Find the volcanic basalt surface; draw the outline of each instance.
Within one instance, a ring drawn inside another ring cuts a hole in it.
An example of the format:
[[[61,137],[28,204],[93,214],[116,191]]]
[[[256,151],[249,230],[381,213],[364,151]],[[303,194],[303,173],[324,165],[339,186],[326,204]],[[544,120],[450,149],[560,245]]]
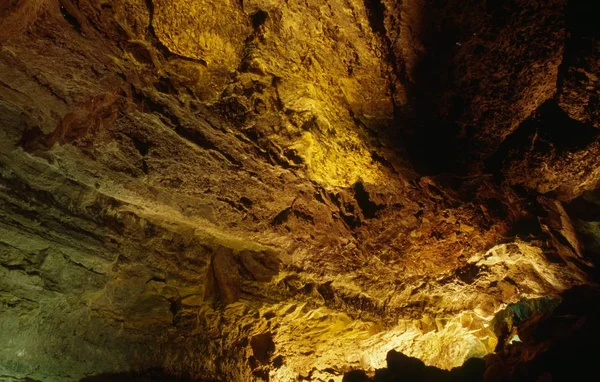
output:
[[[507,381],[568,377],[557,362],[556,349],[587,354],[598,331],[597,263],[600,258],[600,31],[591,2],[570,0],[219,0],[3,0],[0,4],[0,381],[263,381],[462,380]]]

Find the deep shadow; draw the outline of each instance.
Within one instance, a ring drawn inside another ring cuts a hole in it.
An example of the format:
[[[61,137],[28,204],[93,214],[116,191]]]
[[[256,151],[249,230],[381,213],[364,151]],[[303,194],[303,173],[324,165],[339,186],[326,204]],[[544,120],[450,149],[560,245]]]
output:
[[[457,147],[460,130],[456,122],[461,117],[465,102],[462,95],[452,91],[456,86],[454,60],[458,48],[456,44],[467,29],[453,18],[447,9],[452,7],[451,2],[435,0],[427,4],[421,18],[423,25],[421,33],[418,37],[425,48],[424,53],[415,67],[414,76],[414,83],[405,80],[403,84],[407,89],[409,96],[409,106],[399,113],[397,123],[400,130],[398,138],[406,149],[410,160],[417,171],[423,174],[436,174],[446,172],[461,172],[458,167]],[[402,78],[402,73],[397,74]]]
[[[560,34],[562,23],[556,20],[556,10],[544,2],[487,0],[483,1],[431,0],[425,7],[416,39],[422,45],[421,56],[415,67],[413,82],[403,80],[402,84],[409,92],[408,106],[397,116],[398,145],[405,147],[416,170],[423,174],[453,173],[459,175],[498,169],[495,165],[484,169],[484,161],[492,155],[513,127],[510,122],[516,122],[523,117],[508,111],[518,99],[515,95],[528,86],[528,74],[523,68],[548,60],[555,52],[546,50],[543,31],[548,23],[548,33]],[[582,0],[568,2],[565,19],[568,36],[563,66],[558,79],[559,87],[566,68],[580,60],[593,54],[600,31],[600,25],[597,21],[594,2]],[[549,140],[557,147],[581,147],[590,142],[590,126],[580,126],[550,102],[540,108],[536,115],[547,116],[545,130]],[[527,136],[527,129],[519,129],[494,160],[506,153],[507,144],[517,148],[515,142]],[[527,47],[524,53],[515,46]],[[527,145],[517,149],[528,150]],[[547,78],[549,83],[555,79]]]
[[[586,192],[571,201],[565,205],[565,209],[570,217],[576,232],[578,240],[583,246],[583,255],[592,262],[595,267],[590,271],[590,275],[596,282],[600,282],[600,232],[591,228],[600,223],[600,187],[594,190]]]
[[[599,136],[600,131],[594,127],[580,122],[573,119],[557,105],[556,100],[549,100],[543,104],[510,135],[505,139],[493,155],[486,160],[486,172],[494,174],[501,180],[505,162],[515,155],[520,155],[533,149],[536,153],[544,154],[556,150],[558,154],[567,151],[573,152],[584,149]]]
[[[600,288],[588,286],[580,286],[569,289],[562,294],[560,303],[554,310],[540,314],[535,314],[516,323],[520,340],[505,346],[496,353],[488,355],[482,359],[472,358],[466,361],[462,366],[449,371],[427,366],[420,360],[391,350],[386,357],[387,367],[376,371],[374,377],[369,377],[365,372],[358,370],[351,371],[344,376],[343,382],[417,382],[514,381],[588,381],[595,380],[600,368],[597,361],[597,355],[600,351]],[[524,312],[517,310],[518,317],[525,317]]]
[[[589,53],[594,51],[595,47],[595,43],[594,38],[600,37],[600,23],[598,23],[596,4],[593,2],[585,0],[569,0],[566,10],[566,20],[569,37],[566,44],[565,58],[570,61],[576,61],[577,56],[586,57],[580,53]]]

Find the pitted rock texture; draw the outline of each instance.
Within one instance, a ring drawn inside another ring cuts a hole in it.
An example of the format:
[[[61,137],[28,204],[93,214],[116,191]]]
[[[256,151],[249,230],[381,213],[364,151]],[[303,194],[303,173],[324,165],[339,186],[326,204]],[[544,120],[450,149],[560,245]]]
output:
[[[588,29],[575,30],[571,1],[439,2],[376,0],[297,1],[13,0],[0,4],[0,376],[10,380],[70,381],[128,377],[234,381],[340,381],[349,370],[382,368],[391,348],[422,360],[425,364],[449,369],[503,347],[508,328],[493,326],[511,303],[555,297],[572,286],[588,283],[593,272],[596,231],[577,207],[597,186],[599,173],[594,111],[578,104],[593,96],[577,75],[581,67],[594,74],[593,52],[567,48],[577,39],[594,40]],[[564,126],[581,128],[571,141]],[[439,173],[459,166],[460,173]]]
[[[370,379],[365,370],[356,370],[346,373],[342,382],[382,382],[405,381],[418,382],[422,381],[433,382],[467,381],[472,382],[513,380],[517,381],[536,380],[585,380],[595,373],[596,367],[593,354],[598,351],[598,304],[599,292],[597,288],[577,287],[569,290],[561,296],[562,301],[547,311],[530,316],[515,324],[515,329],[519,334],[502,350],[483,359],[471,358],[460,367],[448,371],[425,365],[422,361],[391,350],[386,357],[387,368],[378,369]]]

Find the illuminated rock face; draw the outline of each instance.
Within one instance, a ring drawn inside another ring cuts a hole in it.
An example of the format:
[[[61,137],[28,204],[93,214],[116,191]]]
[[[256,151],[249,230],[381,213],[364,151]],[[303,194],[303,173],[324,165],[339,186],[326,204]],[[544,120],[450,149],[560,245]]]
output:
[[[493,351],[507,339],[497,324],[510,304],[554,297],[571,286],[587,283],[592,263],[584,254],[597,252],[597,221],[582,213],[581,202],[596,199],[589,192],[568,206],[574,225],[562,204],[598,187],[600,176],[593,87],[598,84],[594,50],[584,50],[578,41],[594,42],[595,29],[572,29],[580,9],[564,1],[499,2],[360,0],[319,1],[11,0],[0,7],[0,377],[68,381],[94,375],[158,368],[169,374],[228,381],[340,380],[351,369],[373,370],[385,366],[387,352],[394,349],[446,370]],[[573,139],[564,141],[563,121],[567,128],[580,128]]]

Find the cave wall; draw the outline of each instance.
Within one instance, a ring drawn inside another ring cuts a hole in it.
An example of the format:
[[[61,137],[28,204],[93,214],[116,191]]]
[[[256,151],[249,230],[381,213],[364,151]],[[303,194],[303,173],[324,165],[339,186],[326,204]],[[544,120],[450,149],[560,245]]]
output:
[[[584,81],[579,73],[593,73],[593,30],[574,28],[572,2],[544,2],[315,1],[11,0],[0,5],[0,228],[0,374],[6,378],[68,381],[98,374],[159,368],[189,378],[227,380],[338,380],[351,368],[381,368],[391,347],[439,367],[450,368],[495,350],[499,335],[486,326],[508,304],[527,298],[549,297],[588,280],[589,261],[562,203],[598,186],[597,137],[593,105],[582,109],[582,100],[593,99],[593,74]],[[562,146],[563,125],[585,131]],[[567,122],[548,128],[555,120]]]

